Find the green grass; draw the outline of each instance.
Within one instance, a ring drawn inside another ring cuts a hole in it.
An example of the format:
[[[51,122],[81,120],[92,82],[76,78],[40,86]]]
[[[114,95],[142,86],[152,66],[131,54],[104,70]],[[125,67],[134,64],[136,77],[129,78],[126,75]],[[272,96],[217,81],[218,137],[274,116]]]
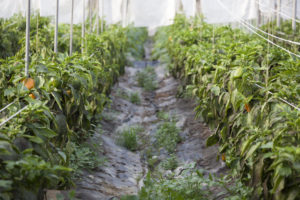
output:
[[[119,200],[139,200],[138,196],[134,195],[128,195],[121,197],[121,199]]]
[[[99,145],[97,144],[92,144],[86,143],[88,142],[79,145],[75,143],[71,142],[70,141],[70,145],[66,148],[68,148],[72,149],[72,153],[70,157],[70,167],[74,170],[73,173],[74,178],[79,178],[82,174],[82,170],[91,170],[96,168],[101,165],[103,165],[105,161],[105,157],[99,157],[98,153],[99,149]]]
[[[205,176],[203,171],[194,169],[194,164],[192,163],[186,166],[179,177],[174,174],[167,178],[160,176],[154,176],[150,171],[147,175],[144,181],[144,185],[139,192],[139,199],[144,200],[153,200],[151,199],[160,200],[209,200],[213,199],[236,200],[244,200],[251,199],[253,189],[242,184],[240,180],[234,179],[230,176],[218,177],[211,174],[210,173],[209,177]]]
[[[162,111],[159,111],[157,114],[157,118],[161,120],[165,121],[170,119],[170,114],[166,112]]]
[[[141,103],[141,100],[138,92],[134,92],[136,93],[131,93],[129,98],[131,103],[138,105],[142,104]]]
[[[129,100],[129,96],[125,91],[120,89],[119,87],[116,91],[116,97],[123,98],[121,99]]]
[[[180,130],[176,127],[176,125],[175,121],[166,121],[161,124],[160,124],[158,129],[156,133],[156,138],[158,146],[161,147],[165,148],[169,153],[173,153],[175,151],[177,144],[181,140],[179,134]]]
[[[175,154],[172,154],[171,156],[160,163],[163,169],[168,170],[175,170],[178,166],[178,162],[177,158]]]
[[[156,74],[154,69],[155,68],[147,66],[143,71],[139,72],[138,71],[136,75],[137,79],[138,85],[143,88],[145,89],[143,90],[150,92],[150,91],[154,91],[158,86],[158,84],[156,80]]]
[[[119,136],[117,140],[118,144],[122,146],[131,151],[136,151],[138,147],[138,133],[142,132],[142,131],[141,127],[132,127],[128,128],[119,133]]]

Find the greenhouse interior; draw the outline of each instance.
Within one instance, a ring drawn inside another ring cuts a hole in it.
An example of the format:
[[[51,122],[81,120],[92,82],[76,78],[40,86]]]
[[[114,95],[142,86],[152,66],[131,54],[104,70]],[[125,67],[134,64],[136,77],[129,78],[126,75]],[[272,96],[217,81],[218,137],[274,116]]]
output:
[[[300,1],[294,0],[0,0],[0,200],[261,200],[300,200]]]

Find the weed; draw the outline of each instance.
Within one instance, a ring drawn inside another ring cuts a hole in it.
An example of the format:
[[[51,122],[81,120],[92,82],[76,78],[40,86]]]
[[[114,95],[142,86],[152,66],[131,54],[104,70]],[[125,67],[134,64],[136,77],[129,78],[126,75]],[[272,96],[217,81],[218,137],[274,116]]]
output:
[[[159,163],[159,158],[156,156],[152,156],[154,157],[149,158],[147,161],[148,168],[153,171],[155,168]]]
[[[116,91],[116,97],[123,98],[121,99],[129,100],[129,95],[125,92],[127,91],[121,90],[119,87]]]
[[[159,111],[157,114],[157,118],[161,120],[164,120],[165,121],[170,119],[170,117],[169,113],[163,111]]]
[[[129,98],[131,103],[138,105],[141,104],[141,100],[138,92],[134,92],[136,93],[131,93]]]
[[[137,77],[137,81],[139,86],[145,89],[145,91],[152,91],[156,89],[158,85],[157,81],[156,80],[156,74],[154,68],[147,66],[143,71],[139,72],[137,72],[136,77]]]
[[[173,170],[177,168],[178,166],[178,161],[176,155],[172,154],[170,157],[161,162],[161,166],[166,170]]]
[[[117,115],[119,114],[115,112],[103,112],[102,114],[101,112],[100,119],[102,120],[111,121],[115,120]]]
[[[175,121],[165,121],[160,125],[156,133],[156,137],[157,143],[159,147],[164,147],[169,153],[173,153],[175,150],[177,143],[181,141],[179,134],[180,130],[176,127],[176,125]]]
[[[74,175],[73,173],[74,178],[78,178],[82,173],[83,169],[87,170],[91,170],[101,165],[105,162],[105,158],[100,158],[96,150],[96,149],[100,148],[96,144],[92,144],[84,143],[79,145],[75,143],[71,142],[69,147],[73,150],[73,151],[70,157],[70,166],[74,171]]]
[[[128,195],[121,197],[121,200],[139,200],[139,198],[135,195]]]
[[[233,178],[228,176],[222,177],[218,177],[211,175],[207,178],[200,170],[195,170],[191,163],[189,168],[185,167],[180,176],[175,176],[175,175],[171,178],[166,179],[160,176],[158,178],[154,178],[149,172],[144,182],[144,185],[139,193],[139,199],[161,199],[159,200],[180,199],[193,200],[195,199],[199,200],[216,199],[224,199],[228,200],[239,199],[243,200],[250,199],[253,189],[249,188],[244,185],[238,180],[233,180]]]
[[[142,132],[142,131],[141,127],[133,127],[126,129],[120,133],[119,134],[119,138],[118,136],[117,142],[122,146],[132,151],[136,151],[138,147],[137,134],[137,133]]]

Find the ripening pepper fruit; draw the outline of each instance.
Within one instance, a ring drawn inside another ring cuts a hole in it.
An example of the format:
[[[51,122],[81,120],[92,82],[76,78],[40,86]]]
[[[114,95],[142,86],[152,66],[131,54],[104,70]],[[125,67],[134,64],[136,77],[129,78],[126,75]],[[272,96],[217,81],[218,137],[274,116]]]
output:
[[[34,79],[30,78],[26,78],[22,81],[24,85],[24,86],[29,90],[33,89],[35,86],[35,84]]]

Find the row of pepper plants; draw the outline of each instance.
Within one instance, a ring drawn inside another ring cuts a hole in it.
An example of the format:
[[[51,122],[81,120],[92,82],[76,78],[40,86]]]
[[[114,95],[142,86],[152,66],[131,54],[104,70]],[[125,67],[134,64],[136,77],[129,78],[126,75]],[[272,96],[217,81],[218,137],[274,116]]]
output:
[[[24,18],[20,16],[7,20],[2,20],[0,24],[2,40],[7,44],[1,44],[0,76],[0,107],[2,108],[10,103],[14,102],[9,108],[0,114],[0,123],[27,105],[25,110],[0,128],[0,198],[5,200],[12,199],[43,199],[44,189],[66,189],[72,186],[73,182],[72,175],[74,171],[71,167],[71,157],[77,150],[74,142],[79,144],[87,139],[91,134],[101,118],[100,114],[106,104],[110,101],[108,96],[112,85],[116,82],[118,76],[124,72],[128,50],[136,54],[133,50],[136,45],[141,44],[135,39],[144,38],[145,31],[139,31],[129,28],[123,28],[118,25],[109,26],[100,35],[90,34],[85,40],[85,52],[81,54],[75,50],[80,51],[80,25],[76,25],[74,31],[74,41],[75,53],[70,57],[66,52],[68,48],[68,25],[60,25],[59,30],[59,48],[62,53],[54,54],[52,50],[53,26],[50,25],[50,19],[34,15],[32,19],[31,42],[31,62],[29,70],[30,78],[24,78],[24,32],[20,32],[24,29]],[[6,46],[9,51],[5,51]]]
[[[254,188],[253,199],[300,199],[300,112],[279,100],[280,97],[300,106],[300,63],[298,59],[271,45],[267,42],[256,36],[228,26],[219,26],[206,24],[201,18],[186,19],[184,16],[178,15],[171,26],[162,28],[156,35],[156,42],[153,54],[154,58],[159,56],[169,63],[169,70],[176,77],[182,80],[183,85],[187,92],[195,97],[198,105],[195,109],[198,116],[205,120],[214,132],[207,140],[207,145],[219,144],[220,150],[220,156],[232,170],[233,175],[240,178],[246,184]],[[255,84],[265,87],[260,89]],[[272,96],[268,91],[274,92]]]

